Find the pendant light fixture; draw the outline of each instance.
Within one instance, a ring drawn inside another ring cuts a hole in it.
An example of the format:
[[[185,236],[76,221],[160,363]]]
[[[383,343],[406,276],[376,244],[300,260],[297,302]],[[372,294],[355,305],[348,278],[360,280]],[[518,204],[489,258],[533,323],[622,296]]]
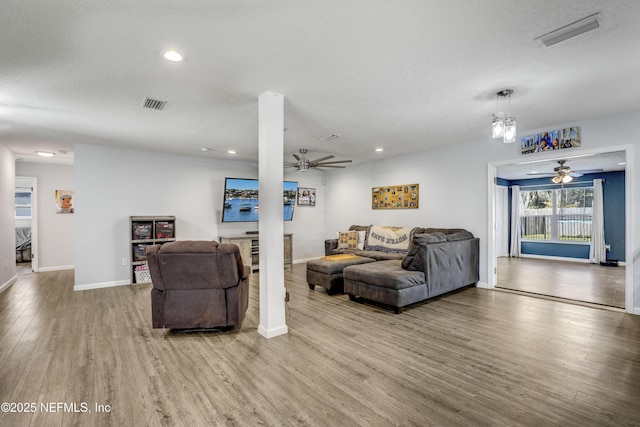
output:
[[[504,143],[511,143],[515,142],[516,134],[516,118],[510,115],[510,101],[513,90],[511,89],[504,89],[496,93],[496,112],[493,116],[492,121],[492,137],[495,139],[502,138]],[[499,111],[499,98],[508,98],[508,108],[506,113]]]

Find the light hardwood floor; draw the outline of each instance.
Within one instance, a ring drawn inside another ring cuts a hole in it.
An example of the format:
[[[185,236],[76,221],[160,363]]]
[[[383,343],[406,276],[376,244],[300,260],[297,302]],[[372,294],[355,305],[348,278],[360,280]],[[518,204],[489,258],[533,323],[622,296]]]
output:
[[[625,309],[625,266],[607,267],[594,264],[576,262],[554,261],[544,259],[499,257],[497,264],[497,287],[519,291],[620,308]]]
[[[258,335],[258,274],[251,277],[251,298],[248,316],[240,330],[232,332],[179,334],[150,328],[150,285],[129,286],[73,292],[73,270],[20,276],[17,283],[0,294],[0,402],[37,403],[35,413],[0,413],[0,426],[251,426],[262,425],[273,426],[601,426],[640,425],[640,317],[501,292],[470,288],[407,309],[399,315],[375,306],[349,301],[346,295],[329,296],[319,287],[310,292],[305,281],[305,264],[299,264],[284,272],[291,297],[287,310],[289,333],[269,340]],[[86,404],[91,413],[45,412],[40,405],[49,403]],[[109,405],[110,412],[96,412],[94,404]]]

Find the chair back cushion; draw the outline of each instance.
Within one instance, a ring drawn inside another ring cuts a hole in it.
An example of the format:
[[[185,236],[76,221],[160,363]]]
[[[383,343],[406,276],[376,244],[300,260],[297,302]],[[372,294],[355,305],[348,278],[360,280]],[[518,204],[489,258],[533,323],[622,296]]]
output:
[[[233,244],[220,244],[214,241],[178,241],[166,243],[160,246],[156,245],[147,248],[147,257],[154,287],[161,290],[178,289],[210,289],[214,288],[223,289],[236,286],[243,275],[243,266],[238,247]]]

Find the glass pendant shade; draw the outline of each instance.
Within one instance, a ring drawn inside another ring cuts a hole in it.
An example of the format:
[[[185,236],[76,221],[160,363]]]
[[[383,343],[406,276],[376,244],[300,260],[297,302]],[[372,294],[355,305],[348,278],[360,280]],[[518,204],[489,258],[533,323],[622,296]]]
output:
[[[511,143],[515,142],[516,134],[516,121],[515,117],[510,116],[505,119],[504,134],[504,140],[503,138],[504,143]]]
[[[562,176],[558,175],[552,178],[552,182],[556,184],[558,184],[562,182]]]
[[[562,182],[564,183],[568,183],[572,181],[573,179],[574,178],[569,175],[566,175],[562,177]]]
[[[496,139],[498,138],[502,138],[504,135],[505,124],[503,115],[500,113],[498,113],[493,115],[492,128],[492,138]]]
[[[504,89],[496,93],[496,112],[493,116],[492,121],[492,138],[497,139],[502,138],[504,143],[511,143],[515,142],[516,136],[516,121],[515,117],[511,116],[510,110],[511,110],[510,100],[513,93],[513,89]],[[508,98],[509,107],[506,113],[504,113],[499,111],[499,98]]]

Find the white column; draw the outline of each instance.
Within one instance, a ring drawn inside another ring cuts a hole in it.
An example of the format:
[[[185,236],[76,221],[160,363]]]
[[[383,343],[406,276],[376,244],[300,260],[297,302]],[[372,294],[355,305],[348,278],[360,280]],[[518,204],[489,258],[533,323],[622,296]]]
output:
[[[260,323],[258,329],[259,334],[267,338],[271,338],[288,332],[285,315],[284,265],[283,182],[284,97],[280,94],[267,91],[259,96],[259,241],[260,248],[259,263],[260,291]]]

